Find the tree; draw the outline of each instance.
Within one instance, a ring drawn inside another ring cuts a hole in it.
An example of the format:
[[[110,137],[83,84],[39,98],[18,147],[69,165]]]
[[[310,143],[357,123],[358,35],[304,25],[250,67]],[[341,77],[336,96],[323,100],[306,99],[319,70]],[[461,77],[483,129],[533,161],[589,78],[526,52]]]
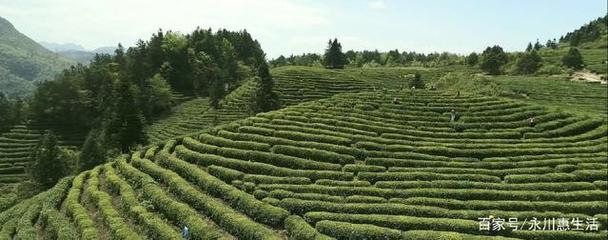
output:
[[[557,49],[558,46],[556,41],[554,38],[553,40],[549,39],[548,41],[547,39],[546,47],[553,49]]]
[[[288,62],[286,58],[282,55],[281,55],[275,59],[270,61],[270,63],[273,67],[277,67],[284,66],[288,65]]]
[[[526,48],[526,52],[528,52],[532,50],[533,48],[533,46],[531,42],[529,42]]]
[[[576,70],[582,69],[584,66],[583,60],[582,56],[577,48],[570,48],[568,52],[562,59],[562,63],[566,66],[570,68],[572,68]]]
[[[11,103],[5,96],[1,91],[0,94],[0,132],[2,132],[7,129],[12,125],[13,114],[12,113],[13,108]]]
[[[101,131],[97,129],[92,129],[94,130],[90,131],[83,145],[79,159],[78,164],[78,168],[81,172],[92,168],[100,164],[105,163],[106,159],[106,150],[104,142],[105,134]]]
[[[137,106],[139,106],[136,101],[136,92],[138,92],[137,87],[132,85],[124,80],[119,80],[114,93],[115,102],[112,110],[108,118],[107,117],[108,124],[106,128],[111,137],[111,142],[117,144],[119,149],[124,153],[128,152],[134,144],[144,142],[145,138],[143,130],[145,125],[145,119],[141,111]]]
[[[159,74],[155,74],[152,78],[148,80],[148,88],[146,96],[147,96],[147,102],[146,107],[150,109],[151,111],[156,113],[166,111],[170,109],[171,105],[171,99],[172,97],[171,88],[167,81]]]
[[[487,47],[484,51],[481,56],[481,69],[491,75],[496,75],[500,74],[502,66],[508,62],[508,57],[501,47],[497,45],[491,47]]]
[[[323,63],[326,68],[333,69],[342,69],[346,63],[346,58],[342,50],[341,44],[338,41],[336,37],[332,42],[331,38],[328,43],[328,46],[325,52],[324,56]]]
[[[391,50],[387,53],[387,57],[385,62],[384,65],[392,65],[399,64],[402,62],[401,59],[401,54],[398,49],[394,49],[396,50]]]
[[[478,54],[474,52],[465,57],[465,63],[470,66],[473,66],[477,64],[479,59]]]
[[[279,107],[278,96],[273,90],[274,86],[274,82],[272,77],[270,74],[268,65],[266,63],[262,63],[257,70],[258,73],[256,79],[259,83],[259,87],[255,95],[255,101],[256,105],[254,111],[257,112],[263,112],[277,109]]]
[[[46,188],[49,188],[55,185],[59,179],[69,174],[67,160],[62,158],[61,150],[58,145],[57,138],[49,129],[45,134],[42,135],[40,140],[36,147],[32,150],[31,161],[30,174],[33,180]]]
[[[537,39],[534,45],[534,50],[538,51],[539,50],[544,46],[539,42],[539,40]]]
[[[534,73],[539,69],[542,64],[542,59],[538,54],[536,50],[532,50],[532,51],[524,53],[519,57],[516,64],[517,70],[518,73],[525,74],[530,74]]]
[[[414,75],[414,79],[412,81],[410,85],[410,87],[415,87],[417,89],[424,89],[425,85],[425,84],[422,78],[420,73],[418,72],[417,71]]]

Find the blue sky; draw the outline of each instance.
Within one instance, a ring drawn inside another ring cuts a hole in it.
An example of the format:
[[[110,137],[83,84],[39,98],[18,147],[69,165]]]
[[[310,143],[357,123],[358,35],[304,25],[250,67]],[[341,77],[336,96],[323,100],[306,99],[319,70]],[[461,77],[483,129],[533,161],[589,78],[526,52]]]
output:
[[[146,39],[159,28],[175,30],[188,33],[198,26],[205,28],[226,28],[230,30],[246,29],[260,42],[270,58],[285,55],[309,52],[322,52],[328,39],[336,37],[341,41],[344,49],[376,49],[381,50],[396,49],[429,53],[446,51],[464,54],[474,51],[480,51],[489,45],[499,44],[509,51],[522,50],[529,41],[540,39],[543,43],[550,38],[556,38],[598,17],[605,15],[608,10],[605,0],[396,0],[335,0],[331,1],[311,0],[241,0],[223,1],[201,0],[175,0],[171,1],[151,0],[0,0],[0,16],[8,19],[22,32],[35,40],[60,43],[77,43],[89,49],[121,43],[129,47],[138,39]]]

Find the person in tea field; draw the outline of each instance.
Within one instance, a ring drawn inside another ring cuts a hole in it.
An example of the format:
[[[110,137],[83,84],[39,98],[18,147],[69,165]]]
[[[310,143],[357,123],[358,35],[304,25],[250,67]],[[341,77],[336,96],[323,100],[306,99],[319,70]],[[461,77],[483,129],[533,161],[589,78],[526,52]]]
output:
[[[394,97],[392,102],[394,103],[392,104],[399,104],[400,102],[399,98],[398,97]]]
[[[528,123],[530,127],[535,127],[536,124],[535,117],[532,117],[528,119]]]
[[[456,111],[454,110],[456,109],[452,109],[451,112],[450,117],[450,121],[453,122],[458,121],[458,120],[460,116],[460,114]]]
[[[189,228],[187,226],[184,226],[183,230],[182,228],[182,235],[183,239],[190,239],[190,237]]]

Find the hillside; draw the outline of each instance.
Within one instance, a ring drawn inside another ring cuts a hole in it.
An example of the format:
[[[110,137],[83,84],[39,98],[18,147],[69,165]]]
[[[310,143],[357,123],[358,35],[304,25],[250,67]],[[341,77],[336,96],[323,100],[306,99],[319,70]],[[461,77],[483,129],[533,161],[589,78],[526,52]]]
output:
[[[536,76],[532,77],[512,76],[499,76],[491,79],[496,81],[504,90],[503,95],[513,98],[531,102],[556,109],[587,114],[594,114],[605,117],[608,116],[608,88],[607,84],[575,82],[561,76]]]
[[[0,134],[0,194],[0,212],[18,202],[24,196],[18,196],[16,193],[20,191],[26,191],[26,196],[32,196],[35,192],[28,193],[27,190],[20,190],[15,188],[22,188],[25,187],[19,184],[31,179],[27,173],[27,167],[31,164],[30,157],[33,148],[37,145],[42,134],[48,129],[53,129],[59,138],[61,146],[74,150],[79,149],[84,139],[84,134],[70,129],[61,129],[56,126],[52,126],[28,123],[26,124],[13,126],[8,132]]]
[[[560,38],[560,43],[557,49],[543,49],[540,52],[541,55],[548,64],[555,65],[560,65],[562,56],[566,55],[570,47],[577,47],[582,55],[585,68],[590,71],[601,75],[604,79],[608,79],[608,57],[607,53],[608,49],[608,15],[605,15],[586,24],[577,29],[567,33]]]
[[[301,103],[330,97],[336,94],[360,92],[375,89],[396,89],[407,87],[414,73],[421,72],[424,78],[436,78],[447,71],[437,69],[403,68],[352,69],[340,70],[331,70],[313,67],[299,67],[289,66],[272,69],[272,73],[275,84],[274,91],[278,94],[281,107],[285,107]],[[175,107],[172,111],[158,119],[145,131],[150,143],[158,143],[179,136],[188,134],[222,124],[241,119],[254,115],[250,105],[257,86],[253,81],[248,81],[220,102],[220,108],[214,109],[209,107],[208,98],[197,98],[186,101]]]
[[[182,137],[122,157],[72,178],[66,178],[53,188],[0,214],[1,237],[24,239],[50,238],[115,239],[176,239],[182,226],[189,226],[193,239],[332,239],[502,239],[506,237],[520,239],[604,239],[608,220],[606,166],[608,131],[605,119],[552,111],[540,107],[502,98],[465,95],[458,97],[440,91],[408,91],[368,92],[341,94],[325,99],[303,103],[217,127],[200,134]],[[502,218],[598,218],[600,232],[578,231],[479,231],[479,218],[491,215]],[[455,123],[449,123],[450,109],[457,109],[463,117]],[[532,128],[526,121],[532,115],[539,123]],[[399,97],[400,103],[392,103],[393,97]]]
[[[62,70],[70,66],[73,62],[51,52],[18,31],[14,27],[8,20],[0,17],[0,90],[11,97],[21,96],[25,96],[29,94],[34,90],[36,82],[51,80],[54,76]]]
[[[256,82],[249,80],[221,100],[218,108],[214,109],[210,107],[208,98],[195,98],[184,102],[173,108],[171,112],[156,121],[146,129],[146,134],[150,143],[159,143],[178,136],[191,134],[214,126],[245,118],[254,114],[250,110],[251,99],[256,89]]]

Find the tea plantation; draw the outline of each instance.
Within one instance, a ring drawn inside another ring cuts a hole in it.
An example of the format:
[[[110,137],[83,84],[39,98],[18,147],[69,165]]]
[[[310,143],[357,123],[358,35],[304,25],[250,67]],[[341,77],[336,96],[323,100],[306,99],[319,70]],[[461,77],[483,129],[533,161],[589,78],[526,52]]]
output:
[[[25,168],[29,161],[29,157],[31,153],[31,149],[37,144],[41,135],[45,129],[55,129],[51,126],[35,124],[27,124],[25,125],[17,125],[13,127],[7,132],[0,135],[0,188],[4,185],[19,182],[26,178]],[[73,149],[79,146],[83,141],[81,132],[66,130],[56,130],[60,140],[60,145]]]
[[[563,110],[586,113],[596,114],[606,117],[608,113],[608,88],[606,84],[574,82],[562,77],[557,77],[539,76],[535,77],[511,76],[500,76],[493,79],[505,89],[506,95],[526,101]]]
[[[317,99],[207,129],[201,132],[164,141],[61,181],[53,188],[0,213],[0,239],[181,239],[180,230],[187,225],[192,239],[583,239],[606,239],[608,214],[608,125],[602,116],[565,113],[518,101],[495,97],[460,95],[438,91],[368,91],[338,94],[328,98],[310,94],[306,89],[288,91],[305,99]],[[504,220],[517,218],[519,223],[536,221],[538,228],[525,225],[516,230],[506,224],[500,231],[480,230],[479,218],[491,217]],[[568,231],[540,229],[553,224],[549,219],[582,219],[571,224]],[[452,108],[460,114],[460,120],[450,122]],[[195,132],[183,124],[183,134]],[[286,102],[296,104],[298,100],[291,100],[282,95]],[[537,119],[535,126],[528,123],[530,117]],[[371,90],[361,82],[360,89]],[[236,104],[240,101],[227,99]]]

